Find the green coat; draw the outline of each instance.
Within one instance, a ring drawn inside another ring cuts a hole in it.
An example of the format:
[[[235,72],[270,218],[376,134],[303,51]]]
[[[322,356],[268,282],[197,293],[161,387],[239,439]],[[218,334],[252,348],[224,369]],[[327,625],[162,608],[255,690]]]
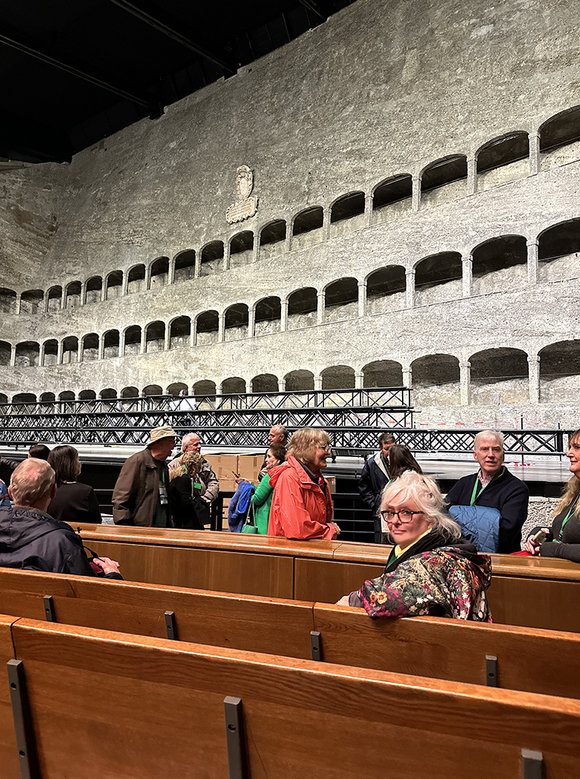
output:
[[[259,534],[267,535],[268,529],[269,517],[273,493],[273,487],[270,486],[269,479],[269,475],[266,473],[260,482],[251,500],[255,511],[255,523],[258,529]]]

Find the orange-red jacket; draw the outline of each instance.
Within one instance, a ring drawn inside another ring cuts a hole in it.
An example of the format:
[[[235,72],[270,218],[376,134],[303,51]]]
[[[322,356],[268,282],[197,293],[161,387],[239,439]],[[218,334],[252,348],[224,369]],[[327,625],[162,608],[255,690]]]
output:
[[[333,506],[328,484],[324,481],[326,497],[319,485],[314,483],[296,459],[290,456],[286,462],[269,471],[270,484],[274,489],[267,534],[295,539],[308,539],[312,538],[331,539],[336,538],[336,527],[332,524]]]

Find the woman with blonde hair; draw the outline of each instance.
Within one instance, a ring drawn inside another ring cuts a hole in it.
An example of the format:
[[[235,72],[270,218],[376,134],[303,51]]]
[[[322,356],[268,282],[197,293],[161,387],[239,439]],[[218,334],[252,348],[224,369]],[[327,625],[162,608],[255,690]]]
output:
[[[338,525],[332,521],[333,515],[333,504],[328,485],[322,474],[330,454],[330,436],[323,430],[306,427],[294,432],[289,443],[287,461],[269,471],[270,485],[274,489],[268,527],[268,535],[281,536],[296,539],[334,539],[340,531]]]
[[[463,539],[458,524],[443,511],[444,501],[436,482],[427,476],[408,470],[384,489],[381,505],[381,514],[386,521],[393,546],[383,574],[376,579],[366,581],[360,589],[341,599],[338,604],[363,607],[372,618],[430,615],[491,622],[485,591],[491,582],[491,565],[488,557],[478,554],[474,546]]]
[[[178,528],[202,530],[210,520],[208,504],[201,497],[203,485],[198,477],[204,462],[203,456],[199,452],[189,451],[180,456],[179,465],[169,470],[170,481],[168,491],[168,495],[174,527]]]
[[[569,469],[572,475],[566,486],[564,493],[555,510],[555,514],[551,528],[535,527],[530,533],[524,548],[529,554],[550,557],[558,557],[580,563],[580,428],[570,435],[567,456],[570,461]]]

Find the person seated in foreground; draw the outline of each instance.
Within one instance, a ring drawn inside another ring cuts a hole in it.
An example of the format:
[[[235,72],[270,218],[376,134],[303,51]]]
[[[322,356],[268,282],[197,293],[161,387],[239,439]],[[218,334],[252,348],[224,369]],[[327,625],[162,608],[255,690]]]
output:
[[[504,464],[505,455],[503,434],[497,431],[485,430],[475,435],[473,455],[480,467],[477,473],[459,479],[446,495],[446,504],[451,507],[457,506],[466,507],[480,506],[495,509],[499,512],[499,528],[495,527],[497,542],[495,551],[508,554],[519,550],[521,543],[521,529],[527,517],[529,497],[528,486],[508,471]],[[464,526],[463,532],[468,533]]]
[[[269,471],[270,486],[274,489],[268,527],[268,535],[297,539],[335,539],[340,531],[340,527],[333,521],[333,505],[328,484],[322,475],[322,470],[326,467],[331,451],[329,434],[323,430],[306,427],[295,432],[290,439],[287,461]]]
[[[562,497],[555,510],[555,514],[551,528],[535,527],[528,536],[525,546],[525,551],[532,555],[538,555],[546,557],[558,557],[580,563],[580,428],[570,435],[568,454],[566,455],[570,461],[569,469],[572,475],[566,486]]]
[[[474,546],[462,538],[459,526],[443,511],[444,501],[437,484],[430,478],[409,470],[385,488],[381,504],[381,514],[387,522],[389,533],[394,544],[383,574],[378,578],[366,581],[361,588],[338,601],[338,605],[363,606],[371,618],[431,615],[469,620],[491,622],[491,616],[485,592],[491,581],[491,563],[489,558],[478,554]]]
[[[46,514],[48,506],[56,492],[55,473],[47,461],[30,457],[19,464],[12,475],[9,490],[14,506],[0,508],[0,566],[13,568],[91,576],[98,575],[120,579],[119,564],[106,557],[87,559],[81,539],[68,524]]]

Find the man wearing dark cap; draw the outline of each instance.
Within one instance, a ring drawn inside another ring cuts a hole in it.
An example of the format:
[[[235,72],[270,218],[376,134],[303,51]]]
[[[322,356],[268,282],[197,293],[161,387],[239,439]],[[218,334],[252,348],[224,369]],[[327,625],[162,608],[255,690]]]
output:
[[[169,482],[168,468],[166,461],[175,446],[176,432],[170,427],[166,426],[152,429],[144,451],[138,452],[127,459],[122,468],[113,491],[113,516],[115,524],[164,527],[171,527],[172,523],[168,505],[167,490]]]

